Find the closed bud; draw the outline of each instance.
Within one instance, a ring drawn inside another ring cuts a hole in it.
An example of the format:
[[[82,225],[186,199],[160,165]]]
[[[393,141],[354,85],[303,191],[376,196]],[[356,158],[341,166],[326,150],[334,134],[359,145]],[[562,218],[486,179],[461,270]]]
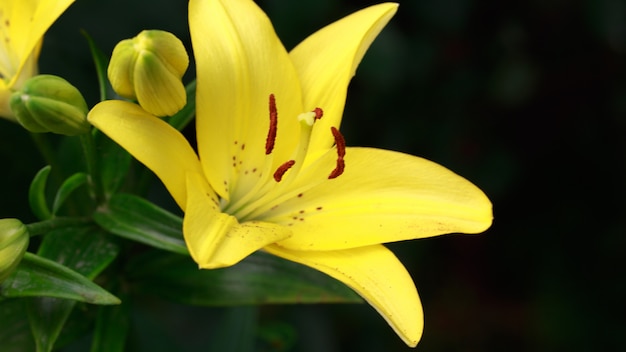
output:
[[[77,135],[89,132],[90,126],[86,119],[88,108],[83,96],[78,89],[62,78],[51,75],[39,75],[28,79],[21,90],[12,94],[10,101],[10,106],[17,120],[23,127],[32,132],[51,132],[66,135]]]
[[[134,38],[121,41],[114,48],[108,70],[108,77],[115,92],[125,98],[136,100],[147,111],[157,116],[172,116],[186,105],[186,95],[185,88],[181,80],[189,64],[189,59],[184,46],[178,38],[169,32],[157,30],[144,30]]]
[[[19,219],[0,219],[0,282],[4,281],[6,278],[10,276],[21,260],[27,248],[29,241],[29,235],[26,227]]]

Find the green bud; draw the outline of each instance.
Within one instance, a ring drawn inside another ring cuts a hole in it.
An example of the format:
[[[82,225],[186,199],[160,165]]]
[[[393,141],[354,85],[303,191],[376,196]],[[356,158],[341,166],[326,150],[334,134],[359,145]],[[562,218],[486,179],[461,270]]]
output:
[[[86,103],[79,90],[62,78],[51,75],[38,75],[27,80],[21,90],[12,94],[10,101],[10,107],[19,123],[30,132],[50,132],[67,135],[77,135],[89,132],[90,126],[86,119],[88,108]]]
[[[26,227],[20,220],[8,218],[10,219],[0,219],[0,283],[10,276],[21,260],[28,246],[29,240],[29,235]]]
[[[121,41],[114,48],[107,73],[112,86],[116,93],[125,98],[136,100],[147,111],[157,116],[172,116],[186,105],[186,94],[184,86],[181,80],[189,64],[189,59],[184,46],[178,38],[169,32],[157,30],[144,30],[134,38]]]

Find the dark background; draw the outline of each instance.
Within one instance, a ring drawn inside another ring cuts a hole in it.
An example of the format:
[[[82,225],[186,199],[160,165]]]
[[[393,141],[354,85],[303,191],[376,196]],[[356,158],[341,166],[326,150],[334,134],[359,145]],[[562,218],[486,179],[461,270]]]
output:
[[[418,351],[626,351],[625,266],[626,242],[624,212],[626,145],[626,4],[625,0],[543,1],[402,0],[398,14],[375,41],[351,85],[342,130],[349,144],[398,150],[431,159],[468,178],[486,192],[494,204],[494,225],[485,234],[468,236],[453,235],[390,245],[412,273],[421,296],[425,314],[425,330]],[[95,73],[86,42],[77,29],[86,29],[107,54],[117,42],[150,28],[169,30],[181,38],[191,51],[186,19],[186,1],[112,1],[78,0],[48,32],[40,61],[41,72],[63,76],[83,91],[91,107],[98,99]],[[293,351],[409,351],[375,311],[366,305],[317,305],[313,306],[272,306],[260,308],[262,329],[277,329]],[[175,306],[164,304],[137,310],[133,346],[144,343],[144,350],[167,351],[179,343],[181,351],[207,350],[224,310]],[[26,203],[28,183],[43,164],[24,130],[0,120],[0,158],[2,162],[0,216],[33,220]],[[259,0],[288,49],[318,28],[373,2],[351,0]]]

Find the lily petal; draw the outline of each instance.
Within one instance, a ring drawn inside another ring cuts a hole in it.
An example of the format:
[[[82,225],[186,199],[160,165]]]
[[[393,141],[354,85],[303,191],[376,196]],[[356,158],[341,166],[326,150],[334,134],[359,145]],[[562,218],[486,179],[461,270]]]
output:
[[[155,173],[162,181],[179,206],[184,210],[187,203],[186,174],[191,172],[202,173],[200,163],[196,154],[183,135],[178,131],[160,119],[150,114],[137,105],[127,102],[110,100],[98,104],[88,113],[88,120],[99,129],[125,149]]]
[[[325,181],[277,206],[262,218],[267,221],[285,224],[293,231],[293,236],[279,243],[283,247],[295,250],[334,250],[427,237],[450,233],[478,233],[487,229],[492,221],[492,205],[483,192],[464,178],[441,166],[425,159],[397,152],[368,148],[348,148],[345,157],[345,172],[337,178]],[[314,182],[316,175],[327,173],[335,166],[334,153],[328,153],[302,172],[292,187],[296,190],[292,194]]]
[[[258,173],[244,171],[262,170],[265,158],[264,147],[269,128],[269,94],[275,95],[279,113],[278,136],[273,154],[276,166],[286,161],[297,142],[299,131],[297,115],[302,112],[302,101],[298,77],[286,51],[277,36],[268,18],[251,0],[190,0],[189,5],[190,30],[197,67],[197,138],[200,157],[205,173],[211,185],[222,198],[240,197],[253,187],[258,178]]]
[[[256,221],[239,224],[235,217],[221,212],[218,206],[217,200],[214,196],[207,192],[208,186],[202,177],[196,173],[189,173],[187,177],[187,188],[188,194],[186,211],[183,223],[183,231],[186,243],[192,257],[198,264],[200,268],[212,269],[234,265],[255,251],[269,244],[287,238],[292,233],[285,227],[280,225]]]
[[[16,70],[13,74],[14,79],[17,79],[22,68],[26,63],[28,58],[40,44],[41,39],[47,30],[57,19],[75,0],[9,0],[0,2],[0,15],[3,25],[6,29],[6,34],[10,42],[5,44],[10,48],[5,48],[7,53],[11,53],[13,65]]]
[[[316,107],[322,108],[324,112],[324,118],[317,122],[316,128],[313,133],[309,148],[313,152],[320,149],[326,149],[332,146],[333,138],[329,131],[330,125],[339,128],[346,99],[348,85],[355,72],[358,65],[372,42],[397,11],[398,4],[390,3],[385,3],[366,8],[341,19],[323,28],[307,38],[290,52],[290,56],[298,72],[303,92],[304,106],[305,110],[312,110]]]
[[[265,247],[268,252],[285,259],[303,264],[323,272],[347,285],[360,295],[380,313],[406,344],[412,347],[416,346],[421,337],[423,329],[423,313],[420,301],[412,279],[402,264],[391,251],[381,245],[371,246],[338,251],[291,251],[276,245]]]

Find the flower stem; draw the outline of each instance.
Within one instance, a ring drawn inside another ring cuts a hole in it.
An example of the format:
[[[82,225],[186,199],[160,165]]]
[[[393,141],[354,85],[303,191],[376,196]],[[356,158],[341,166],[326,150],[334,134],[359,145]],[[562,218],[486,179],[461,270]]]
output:
[[[50,165],[53,169],[57,168],[58,163],[53,151],[53,148],[45,133],[30,133],[31,138],[33,139],[34,143],[44,160],[46,164]]]
[[[63,228],[76,226],[88,224],[91,220],[87,218],[67,217],[55,217],[50,219],[39,222],[33,223],[26,225],[30,237],[32,237],[40,235],[45,234],[59,228]]]
[[[96,152],[93,137],[91,133],[87,133],[80,135],[80,138],[86,162],[88,177],[88,181],[91,197],[99,204],[104,198],[101,186],[98,164]]]

